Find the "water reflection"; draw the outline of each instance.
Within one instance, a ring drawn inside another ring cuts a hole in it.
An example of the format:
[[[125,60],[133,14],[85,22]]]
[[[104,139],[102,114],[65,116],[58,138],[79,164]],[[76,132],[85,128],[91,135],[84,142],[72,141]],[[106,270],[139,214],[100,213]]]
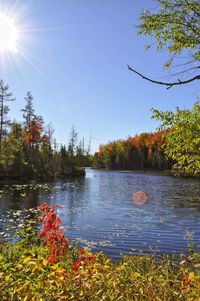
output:
[[[58,211],[68,235],[73,240],[77,240],[82,244],[97,250],[103,250],[116,259],[122,254],[139,254],[153,251],[158,254],[164,252],[182,252],[187,251],[187,241],[184,236],[187,230],[191,231],[197,246],[200,250],[200,188],[199,181],[195,179],[180,179],[151,173],[131,173],[96,171],[88,169],[85,179],[73,179],[51,183],[7,184],[0,185],[0,233],[8,233],[12,232],[7,228],[10,224],[12,229],[20,228],[24,220],[34,221],[36,217],[36,212],[28,209],[37,207],[40,203],[45,202],[49,204],[58,204],[62,206]],[[143,206],[139,206],[132,201],[133,194],[139,191],[144,191],[148,193],[148,202]]]

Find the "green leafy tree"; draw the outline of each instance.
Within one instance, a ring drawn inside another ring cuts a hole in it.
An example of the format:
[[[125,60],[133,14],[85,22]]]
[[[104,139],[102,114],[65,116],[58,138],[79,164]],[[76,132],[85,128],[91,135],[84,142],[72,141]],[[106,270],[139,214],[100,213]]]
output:
[[[155,11],[145,10],[140,16],[141,25],[137,26],[139,29],[139,34],[146,35],[153,37],[156,41],[158,46],[156,47],[160,50],[165,49],[170,55],[169,60],[163,65],[166,67],[171,67],[176,61],[177,72],[174,74],[179,78],[171,82],[166,82],[154,80],[142,74],[136,70],[128,66],[129,69],[143,78],[153,83],[164,85],[171,89],[172,86],[186,84],[200,79],[200,4],[199,0],[156,0],[160,8],[156,7]],[[176,59],[181,57],[182,59],[181,65]],[[146,48],[150,47],[148,44]]]
[[[165,136],[165,144],[163,145],[165,154],[168,158],[173,159],[175,163],[174,163],[173,167],[177,174],[184,174],[184,173],[193,175],[200,174],[200,103],[196,102],[191,110],[181,110],[177,107],[176,112],[168,111],[164,112],[153,109],[153,118],[161,121],[162,123],[159,129],[167,129]]]

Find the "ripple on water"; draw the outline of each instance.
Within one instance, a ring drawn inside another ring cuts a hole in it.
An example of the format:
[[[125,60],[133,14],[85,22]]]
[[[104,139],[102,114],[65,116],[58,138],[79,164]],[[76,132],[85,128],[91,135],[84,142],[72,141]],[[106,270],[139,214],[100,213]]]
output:
[[[159,254],[165,252],[183,252],[187,250],[188,240],[184,237],[187,230],[193,233],[194,241],[199,249],[200,245],[200,184],[196,179],[178,179],[162,175],[143,173],[127,173],[98,171],[87,169],[86,179],[74,179],[52,183],[1,185],[0,190],[0,235],[7,237],[22,226],[27,219],[34,223],[37,214],[35,210],[39,203],[46,202],[50,204],[58,203],[63,207],[58,212],[68,235],[72,241],[76,240],[81,244],[96,250],[102,250],[117,260],[122,254],[138,254],[152,252]],[[143,190],[148,196],[147,202],[139,206],[132,200],[133,194]]]

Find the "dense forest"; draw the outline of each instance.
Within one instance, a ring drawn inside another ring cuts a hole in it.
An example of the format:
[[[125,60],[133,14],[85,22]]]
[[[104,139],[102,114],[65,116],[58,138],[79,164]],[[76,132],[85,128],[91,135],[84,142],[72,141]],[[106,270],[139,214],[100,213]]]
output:
[[[131,137],[125,140],[119,140],[108,143],[99,147],[99,151],[93,156],[93,168],[128,170],[146,169],[161,170],[167,170],[172,169],[174,175],[191,176],[200,177],[200,137],[200,105],[199,101],[196,101],[191,109],[186,109],[182,110],[177,107],[175,112],[169,111],[159,111],[155,109],[151,109],[153,113],[152,118],[156,119],[161,122],[157,132],[153,133],[145,133]]]
[[[154,133],[145,133],[131,137],[126,140],[119,140],[103,145],[99,146],[99,151],[94,155],[93,162],[93,167],[97,168],[123,170],[151,169],[158,170],[164,170],[171,169],[172,164],[172,160],[166,159],[163,151],[162,147],[164,143],[166,131],[161,131]]]
[[[176,112],[168,111],[164,112],[153,109],[153,118],[161,121],[160,130],[154,133],[145,133],[123,140],[113,141],[99,147],[99,151],[92,157],[90,154],[90,144],[85,148],[84,138],[79,140],[75,127],[72,128],[68,145],[58,144],[53,136],[54,131],[51,124],[45,124],[42,116],[35,114],[32,95],[29,90],[25,97],[25,104],[21,111],[23,119],[19,122],[15,120],[11,121],[8,117],[9,109],[8,103],[15,100],[7,85],[0,79],[0,178],[21,178],[26,179],[39,178],[43,179],[59,177],[64,178],[70,176],[85,176],[85,171],[83,167],[92,165],[95,168],[119,170],[168,170],[172,168],[175,174],[180,175],[200,175],[200,165],[199,158],[200,150],[199,129],[200,105],[198,101],[193,105],[192,110],[181,110],[177,108]]]
[[[73,126],[72,128],[68,145],[58,145],[53,137],[53,128],[51,124],[45,125],[45,123],[42,116],[36,115],[33,104],[33,97],[30,91],[28,91],[25,97],[25,106],[21,110],[23,118],[23,122],[11,121],[8,118],[9,109],[8,102],[15,101],[15,99],[9,89],[9,87],[0,79],[0,178],[48,178],[74,176],[82,176],[85,174],[84,167],[89,165],[90,159],[90,145],[85,150],[83,138],[80,142],[78,139],[78,134]]]

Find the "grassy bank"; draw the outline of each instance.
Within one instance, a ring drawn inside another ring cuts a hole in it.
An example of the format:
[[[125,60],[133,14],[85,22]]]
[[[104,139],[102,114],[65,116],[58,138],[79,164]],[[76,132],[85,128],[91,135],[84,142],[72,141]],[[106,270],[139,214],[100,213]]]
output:
[[[93,254],[88,251],[78,248],[69,244],[69,240],[64,235],[64,231],[61,227],[60,219],[56,216],[54,208],[47,206],[43,208],[41,220],[43,227],[38,237],[32,228],[28,225],[23,227],[21,233],[21,240],[15,243],[0,242],[0,300],[4,301],[21,300],[26,301],[31,300],[35,301],[66,300],[122,300],[127,301],[135,300],[139,301],[152,300],[152,301],[175,300],[196,301],[200,300],[200,253],[194,253],[188,256],[182,254],[178,257],[165,255],[161,258],[154,258],[150,256],[132,256],[124,257],[121,262],[114,264],[103,253]]]

